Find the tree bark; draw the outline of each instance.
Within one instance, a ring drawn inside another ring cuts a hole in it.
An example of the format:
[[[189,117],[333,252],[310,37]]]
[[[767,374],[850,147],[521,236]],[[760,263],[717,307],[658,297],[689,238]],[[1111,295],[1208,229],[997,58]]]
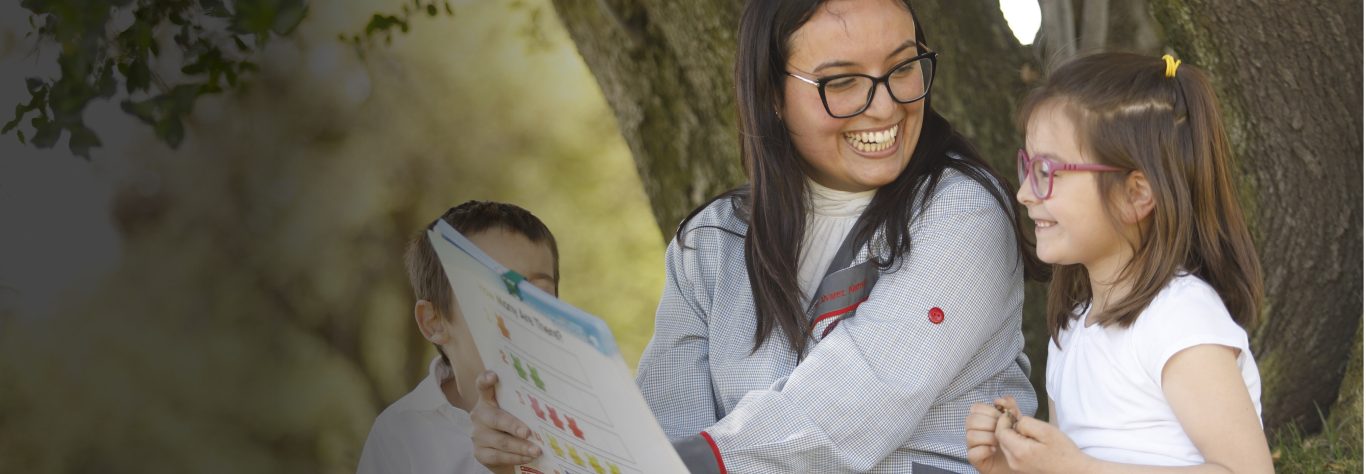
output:
[[[1348,361],[1346,370],[1337,399],[1334,403],[1331,415],[1327,418],[1328,424],[1325,430],[1336,430],[1334,437],[1340,440],[1341,446],[1358,446],[1362,445],[1363,423],[1363,360],[1362,327],[1358,326],[1355,342],[1351,357]]]
[[[1107,32],[1110,21],[1110,0],[1085,0],[1082,14],[1081,35],[1081,48],[1085,51],[1098,51],[1106,46]]]
[[[1161,29],[1149,8],[1148,0],[1110,0],[1109,19],[1105,49],[1127,51],[1159,57],[1164,52],[1165,42]]]
[[[1041,25],[1035,41],[1036,52],[1044,61],[1045,66],[1051,71],[1052,67],[1077,54],[1076,25],[1072,0],[1039,0],[1041,12]]]
[[[1362,318],[1362,95],[1362,3],[1352,0],[1320,0],[1315,2],[1210,0],[1151,0],[1151,7],[1179,58],[1208,72],[1219,95],[1264,270],[1267,296],[1261,324],[1252,331],[1252,348],[1262,373],[1264,422],[1269,433],[1293,421],[1311,433],[1321,427],[1317,407],[1328,408],[1337,397]]]
[[[554,0],[555,8],[603,91],[616,116],[621,133],[630,148],[662,234],[669,239],[683,217],[710,198],[745,181],[739,153],[731,74],[740,0]]]

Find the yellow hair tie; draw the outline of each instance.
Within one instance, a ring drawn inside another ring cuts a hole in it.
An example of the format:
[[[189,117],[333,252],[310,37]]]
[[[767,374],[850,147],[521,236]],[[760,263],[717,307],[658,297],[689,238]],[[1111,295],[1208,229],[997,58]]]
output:
[[[1180,60],[1176,60],[1170,55],[1165,55],[1162,57],[1166,63],[1166,70],[1165,75],[1170,78],[1176,75],[1177,68],[1181,62]]]

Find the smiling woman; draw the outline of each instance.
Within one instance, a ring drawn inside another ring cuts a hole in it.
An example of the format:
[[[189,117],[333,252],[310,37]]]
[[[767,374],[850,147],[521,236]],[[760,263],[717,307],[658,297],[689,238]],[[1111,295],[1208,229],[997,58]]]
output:
[[[979,158],[975,148],[932,108],[934,68],[938,60],[909,3],[903,0],[829,0],[802,4],[778,0],[747,1],[741,20],[735,75],[741,145],[748,182],[705,203],[683,221],[666,253],[666,282],[651,341],[641,359],[636,381],[663,429],[694,474],[716,472],[960,472],[969,470],[961,421],[972,403],[1012,393],[1033,414],[1035,404],[1019,326],[1024,277],[1043,274],[1015,220],[1011,185]],[[474,409],[476,457],[496,472],[542,453],[515,435],[524,426],[494,405],[490,394]]]
[[[852,192],[873,190],[891,182],[904,170],[918,140],[925,113],[924,97],[928,91],[923,75],[902,68],[933,72],[932,68],[916,68],[921,61],[934,57],[922,54],[916,43],[914,18],[904,13],[884,15],[888,2],[835,2],[813,17],[792,37],[788,76],[803,80],[784,80],[783,103],[780,115],[799,154],[806,159],[801,162],[804,173],[820,185],[833,189]],[[900,75],[896,84],[913,83],[900,95],[893,91],[892,74]],[[802,76],[815,77],[816,89],[806,86],[811,81]],[[903,78],[921,78],[919,85]],[[875,78],[867,73],[885,77]]]

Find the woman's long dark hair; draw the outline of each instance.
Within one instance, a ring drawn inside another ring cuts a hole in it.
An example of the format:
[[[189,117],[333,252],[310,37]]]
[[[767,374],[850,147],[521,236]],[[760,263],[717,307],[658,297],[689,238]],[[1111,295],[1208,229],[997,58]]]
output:
[[[809,336],[805,297],[798,284],[798,260],[807,221],[808,187],[799,156],[783,123],[774,112],[774,104],[782,104],[787,60],[791,51],[790,37],[827,1],[751,0],[745,4],[740,26],[734,76],[743,165],[749,182],[722,194],[699,207],[680,224],[675,237],[682,246],[687,222],[717,199],[729,199],[738,217],[750,223],[745,238],[745,260],[754,298],[757,321],[753,351],[757,351],[775,330],[780,332],[799,357],[804,354]],[[879,188],[854,229],[860,229],[855,238],[860,245],[867,243],[878,229],[883,229],[890,258],[874,257],[884,271],[911,251],[910,222],[919,209],[926,208],[945,170],[953,169],[973,179],[989,191],[1010,220],[1028,278],[1044,279],[1048,268],[1037,260],[1017,218],[1013,186],[980,157],[975,147],[930,106],[931,96],[926,96],[921,134],[906,169],[892,182]],[[908,0],[901,0],[914,19],[916,40],[923,45],[929,45]]]

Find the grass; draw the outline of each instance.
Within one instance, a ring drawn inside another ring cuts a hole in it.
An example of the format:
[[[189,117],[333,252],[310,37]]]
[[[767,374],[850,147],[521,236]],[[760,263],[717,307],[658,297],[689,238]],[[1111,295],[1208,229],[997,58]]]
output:
[[[1325,474],[1332,473],[1363,473],[1363,449],[1361,433],[1360,414],[1359,410],[1355,420],[1351,417],[1346,417],[1338,421],[1335,426],[1324,420],[1324,431],[1318,434],[1308,435],[1296,424],[1292,424],[1278,431],[1272,440],[1272,455],[1276,472],[1281,473]]]

